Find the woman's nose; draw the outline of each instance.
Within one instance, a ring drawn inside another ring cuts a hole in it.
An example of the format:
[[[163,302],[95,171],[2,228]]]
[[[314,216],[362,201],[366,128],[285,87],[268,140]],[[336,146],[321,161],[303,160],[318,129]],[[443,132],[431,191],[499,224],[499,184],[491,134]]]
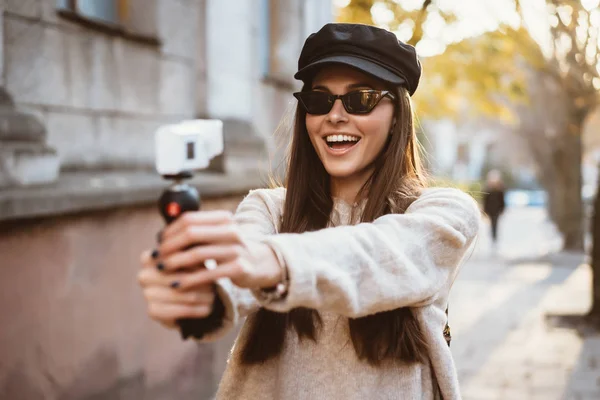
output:
[[[346,122],[348,119],[348,115],[342,103],[341,99],[336,99],[331,110],[327,115],[327,120],[332,123],[335,124],[342,122]]]

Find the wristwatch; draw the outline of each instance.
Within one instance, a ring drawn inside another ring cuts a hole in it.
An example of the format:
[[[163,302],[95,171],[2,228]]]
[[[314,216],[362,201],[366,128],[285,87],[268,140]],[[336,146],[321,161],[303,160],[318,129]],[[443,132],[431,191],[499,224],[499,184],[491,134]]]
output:
[[[287,267],[284,259],[279,250],[269,245],[272,250],[276,256],[278,263],[282,270],[282,278],[280,282],[276,285],[272,287],[264,288],[260,288],[254,291],[256,297],[263,303],[269,303],[280,300],[284,299],[288,293],[289,285],[289,277]]]

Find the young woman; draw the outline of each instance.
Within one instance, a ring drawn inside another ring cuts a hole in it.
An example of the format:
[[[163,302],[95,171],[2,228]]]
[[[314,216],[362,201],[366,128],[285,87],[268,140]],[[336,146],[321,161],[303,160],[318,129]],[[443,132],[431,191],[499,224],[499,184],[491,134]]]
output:
[[[251,191],[233,215],[223,212],[189,212],[164,230],[158,250],[142,254],[143,268],[139,276],[152,318],[172,328],[180,318],[209,318],[215,304],[223,305],[226,313],[221,327],[201,339],[216,340],[246,316],[218,391],[217,399],[460,399],[456,370],[444,333],[448,295],[459,266],[479,230],[479,210],[473,198],[455,189],[426,189],[417,150],[410,99],[417,87],[422,70],[413,47],[398,41],[393,33],[370,26],[349,24],[329,24],[308,38],[300,55],[298,77],[305,85],[295,96],[298,100],[285,187]],[[216,268],[194,268],[208,260],[216,260]]]

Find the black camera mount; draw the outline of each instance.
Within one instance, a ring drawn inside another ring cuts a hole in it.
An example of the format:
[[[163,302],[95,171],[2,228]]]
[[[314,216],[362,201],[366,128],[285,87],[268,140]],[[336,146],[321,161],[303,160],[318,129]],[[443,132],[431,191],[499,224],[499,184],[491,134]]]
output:
[[[201,205],[201,201],[199,193],[197,189],[191,185],[184,183],[184,180],[192,178],[193,174],[189,171],[185,171],[175,175],[163,175],[163,178],[173,181],[172,185],[165,189],[159,199],[158,204],[160,213],[167,224],[170,224],[185,212],[192,211],[198,211]],[[189,337],[200,339],[206,334],[216,330],[222,326],[225,313],[225,309],[222,301],[216,293],[216,288],[212,288],[215,290],[215,298],[212,311],[210,315],[204,318],[190,318],[177,320],[183,340]],[[196,268],[206,268],[203,264]]]

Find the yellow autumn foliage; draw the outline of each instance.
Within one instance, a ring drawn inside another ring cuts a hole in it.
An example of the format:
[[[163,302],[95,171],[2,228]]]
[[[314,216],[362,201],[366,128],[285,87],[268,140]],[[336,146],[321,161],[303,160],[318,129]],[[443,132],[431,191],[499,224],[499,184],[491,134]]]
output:
[[[524,65],[542,68],[545,62],[542,52],[527,30],[523,28],[515,29],[505,24],[496,29],[479,36],[448,45],[442,53],[435,56],[422,58],[424,72],[420,88],[413,98],[416,109],[428,118],[451,118],[467,114],[482,115],[510,122],[515,120],[511,105],[517,102],[527,102],[525,86]],[[386,27],[392,31],[409,19],[414,26],[412,36],[408,42],[416,46],[423,36],[423,25],[427,18],[428,12],[436,11],[448,25],[456,22],[456,17],[437,8],[435,2],[431,0],[424,1],[423,6],[415,10],[405,10],[399,1],[389,0],[352,0],[348,6],[339,10],[338,21],[370,24],[374,24],[371,9],[375,3],[381,3],[394,13],[394,19]]]

